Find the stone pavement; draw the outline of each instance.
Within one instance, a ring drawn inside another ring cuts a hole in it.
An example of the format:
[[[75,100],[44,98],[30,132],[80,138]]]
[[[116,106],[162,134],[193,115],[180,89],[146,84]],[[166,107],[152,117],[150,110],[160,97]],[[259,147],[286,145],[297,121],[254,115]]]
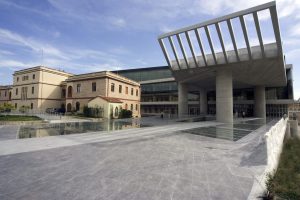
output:
[[[195,123],[183,123],[154,127],[118,131],[100,134],[94,133],[19,140],[10,140],[0,141],[0,192],[0,199],[8,200],[15,199],[28,199],[32,200],[55,199],[59,200],[66,199],[78,199],[87,200],[91,199],[120,200],[134,199],[138,200],[193,199],[213,200],[217,199],[232,200],[246,199],[252,187],[254,175],[266,164],[265,151],[261,138],[265,129],[264,127],[248,135],[236,142],[229,141],[189,134],[180,131],[189,128],[211,125],[215,122],[199,122]]]

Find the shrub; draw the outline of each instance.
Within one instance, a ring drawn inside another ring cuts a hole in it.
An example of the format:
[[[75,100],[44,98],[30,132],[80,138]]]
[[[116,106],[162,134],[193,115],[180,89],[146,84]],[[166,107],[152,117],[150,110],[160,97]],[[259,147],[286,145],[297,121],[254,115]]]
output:
[[[10,111],[15,109],[13,105],[9,103],[5,103],[2,105],[0,105],[0,112],[12,112]]]
[[[19,109],[19,112],[23,113],[27,112],[30,108],[29,106],[23,106],[25,105],[21,106]]]
[[[131,110],[121,109],[120,113],[119,114],[119,118],[131,118],[132,116],[132,111]]]
[[[85,106],[83,108],[83,115],[87,117],[97,117],[95,118],[103,117],[103,108],[99,107],[94,107],[96,108]]]
[[[300,199],[300,141],[295,138],[288,140],[284,145],[282,153],[280,157],[278,168],[276,172],[268,175],[266,184],[268,192],[268,195],[271,199],[275,196],[285,199],[296,200]]]

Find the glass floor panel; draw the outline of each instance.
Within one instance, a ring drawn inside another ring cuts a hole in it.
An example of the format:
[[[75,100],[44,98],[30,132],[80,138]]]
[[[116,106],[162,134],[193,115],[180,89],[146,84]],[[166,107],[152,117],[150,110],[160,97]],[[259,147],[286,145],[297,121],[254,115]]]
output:
[[[232,129],[239,129],[253,131],[261,127],[263,125],[257,124],[251,124],[239,123],[237,124],[233,124],[225,125],[227,124],[222,125],[218,125],[218,127],[222,127]]]
[[[236,141],[247,135],[253,131],[249,130],[246,130],[232,129],[221,127],[216,127],[210,126],[212,127],[202,127],[190,129],[182,131],[182,132],[191,134],[205,136],[215,138],[228,140],[232,141]]]

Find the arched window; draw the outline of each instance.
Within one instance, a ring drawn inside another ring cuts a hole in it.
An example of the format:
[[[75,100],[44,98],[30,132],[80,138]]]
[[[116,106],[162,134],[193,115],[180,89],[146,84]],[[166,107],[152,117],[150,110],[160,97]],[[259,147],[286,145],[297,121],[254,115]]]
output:
[[[68,86],[68,97],[72,97],[72,86]]]
[[[67,106],[67,112],[71,112],[72,111],[72,107],[71,103],[68,103]]]
[[[125,110],[129,109],[128,108],[128,105],[126,103],[125,105]]]
[[[79,111],[80,109],[80,103],[78,102],[76,102],[76,111]]]
[[[117,117],[119,115],[119,111],[118,107],[115,107],[115,116]]]

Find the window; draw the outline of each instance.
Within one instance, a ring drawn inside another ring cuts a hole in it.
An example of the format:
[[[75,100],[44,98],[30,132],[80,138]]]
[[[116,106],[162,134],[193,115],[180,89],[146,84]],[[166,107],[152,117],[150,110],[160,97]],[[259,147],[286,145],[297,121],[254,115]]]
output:
[[[131,108],[130,106],[131,111],[133,111],[133,104],[131,104]]]
[[[76,111],[80,111],[80,102],[76,102]]]
[[[17,83],[19,81],[19,77],[17,77]]]
[[[7,91],[5,91],[5,98],[7,95]]]
[[[119,93],[122,93],[122,85],[119,85]]]
[[[128,94],[128,87],[126,87],[125,94]]]
[[[125,105],[125,110],[129,109],[128,108],[128,105],[126,103]]]
[[[22,79],[24,81],[28,80],[28,76],[23,76]]]
[[[68,97],[72,97],[72,86],[68,86]]]
[[[136,89],[136,96],[138,96],[138,89]]]
[[[131,95],[134,95],[134,90],[135,89],[131,88]]]
[[[65,98],[66,96],[66,90],[64,89],[62,89],[62,98]]]
[[[32,94],[34,94],[34,87],[32,87]]]
[[[27,92],[28,88],[26,87],[22,87],[21,90],[21,99],[23,100],[27,100]]]
[[[17,103],[15,103],[15,109],[17,109]]]
[[[111,83],[111,92],[114,92],[115,88],[115,84],[113,83]]]
[[[16,88],[15,94],[18,95],[18,88]]]
[[[33,74],[32,79],[35,79],[35,74]]]
[[[118,107],[115,107],[115,116],[118,116],[119,114]]]
[[[81,84],[77,84],[77,93],[80,93],[81,89]]]
[[[31,109],[33,109],[33,103],[31,103]]]
[[[95,92],[96,90],[96,82],[93,82],[92,85],[92,91]]]
[[[135,109],[137,112],[138,108],[138,104],[136,104]]]

